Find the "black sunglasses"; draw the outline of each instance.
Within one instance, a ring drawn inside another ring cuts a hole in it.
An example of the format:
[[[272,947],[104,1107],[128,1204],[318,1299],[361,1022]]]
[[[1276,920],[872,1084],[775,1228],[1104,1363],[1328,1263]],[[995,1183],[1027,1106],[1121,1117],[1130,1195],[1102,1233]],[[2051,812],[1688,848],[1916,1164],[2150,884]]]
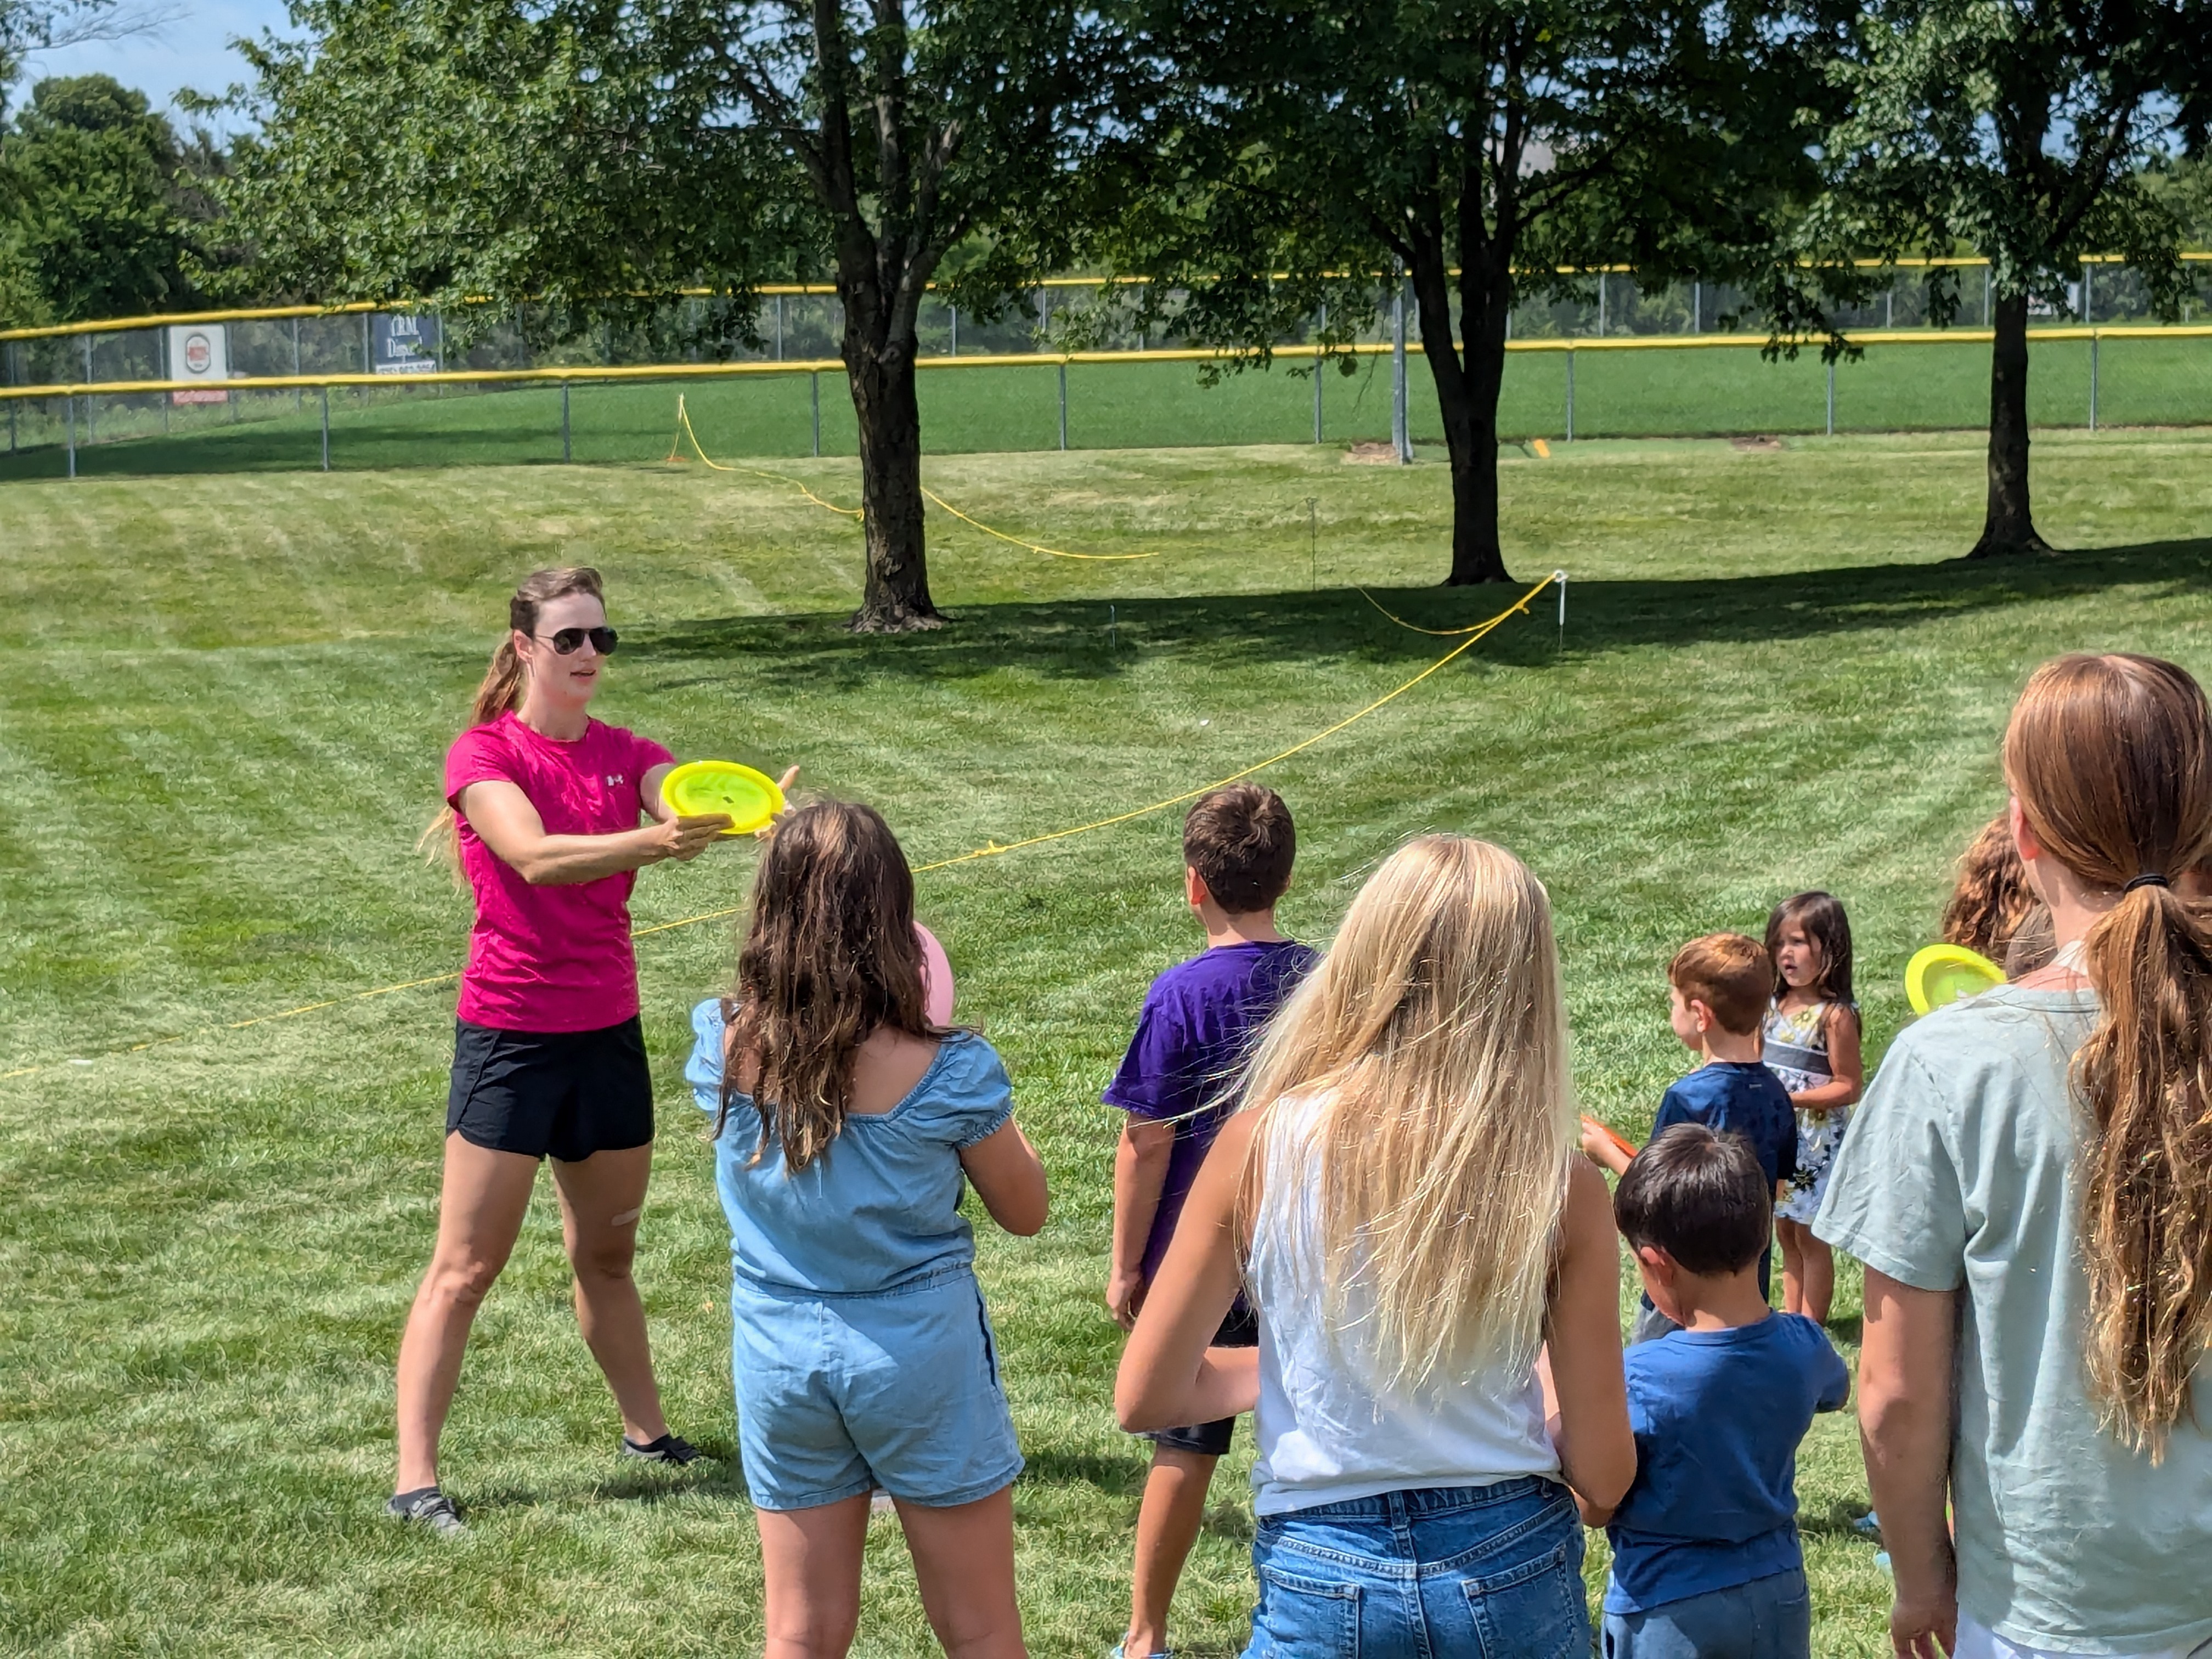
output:
[[[589,629],[571,627],[560,629],[550,635],[535,636],[548,640],[556,653],[564,656],[575,653],[587,638],[599,655],[611,655],[617,648],[618,635],[613,628],[603,625]]]

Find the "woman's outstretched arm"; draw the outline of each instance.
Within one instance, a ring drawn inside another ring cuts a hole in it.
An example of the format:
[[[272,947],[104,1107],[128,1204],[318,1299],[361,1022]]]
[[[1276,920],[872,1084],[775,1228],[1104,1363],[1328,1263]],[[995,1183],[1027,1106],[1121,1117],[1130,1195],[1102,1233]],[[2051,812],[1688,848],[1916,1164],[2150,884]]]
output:
[[[689,860],[712,842],[732,821],[726,815],[666,818],[635,830],[594,836],[548,835],[538,811],[519,785],[502,779],[485,779],[467,785],[458,798],[462,813],[485,844],[532,885],[576,884],[634,870],[669,859]]]

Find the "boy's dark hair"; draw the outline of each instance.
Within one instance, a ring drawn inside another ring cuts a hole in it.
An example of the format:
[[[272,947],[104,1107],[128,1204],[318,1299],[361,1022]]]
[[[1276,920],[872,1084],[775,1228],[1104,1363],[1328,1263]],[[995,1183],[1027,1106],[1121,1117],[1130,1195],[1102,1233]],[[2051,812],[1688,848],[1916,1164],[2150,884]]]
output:
[[[1615,1224],[1632,1248],[1656,1247],[1691,1273],[1712,1275],[1736,1273],[1752,1265],[1768,1246],[1771,1228],[1772,1194],[1758,1157],[1748,1140],[1732,1132],[1717,1133],[1702,1124],[1675,1124],[1646,1145],[1631,1161],[1613,1194]]]
[[[1794,921],[1822,951],[1822,974],[1813,988],[1832,1000],[1853,1004],[1851,934],[1847,915],[1842,903],[1828,892],[1812,890],[1799,893],[1777,904],[1770,914],[1764,946],[1775,963],[1772,994],[1778,997],[1786,991],[1778,966],[1778,952],[1784,927]]]
[[[1183,848],[1186,863],[1195,870],[1215,901],[1231,915],[1268,910],[1288,888],[1295,859],[1296,838],[1291,814],[1279,796],[1269,787],[1242,781],[1207,793],[1189,809],[1184,829]]]
[[[1667,969],[1669,981],[1686,1000],[1704,1001],[1724,1031],[1737,1036],[1758,1032],[1769,1006],[1775,981],[1771,959],[1760,943],[1738,933],[1717,933],[1692,940],[1679,950]]]

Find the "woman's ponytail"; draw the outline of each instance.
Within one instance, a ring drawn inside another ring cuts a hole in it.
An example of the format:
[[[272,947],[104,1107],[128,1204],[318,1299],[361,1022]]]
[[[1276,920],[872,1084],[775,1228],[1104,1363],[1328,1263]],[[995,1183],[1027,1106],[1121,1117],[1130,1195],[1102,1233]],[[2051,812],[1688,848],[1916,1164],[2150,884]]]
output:
[[[495,649],[489,668],[474,696],[470,728],[483,726],[520,707],[527,683],[527,669],[514,643],[514,633],[533,634],[541,606],[555,599],[582,592],[605,602],[599,572],[586,566],[536,571],[510,596],[508,631]],[[416,849],[432,860],[447,859],[459,869],[458,818],[449,803],[441,808],[418,840]]]
[[[2129,1447],[2161,1462],[2171,1430],[2190,1409],[2193,1376],[2212,1346],[2212,929],[2206,908],[2172,886],[2212,853],[2212,717],[2197,683],[2175,665],[2138,656],[2059,658],[2037,672],[2015,709],[2005,743],[2005,770],[2031,832],[2049,854],[2088,886],[2118,890],[2118,900],[2083,938],[2083,968],[2100,999],[2102,1018],[2075,1057],[2073,1082],[2090,1127],[2081,1152],[2083,1255],[2089,1288],[2084,1369],[2108,1426]]]

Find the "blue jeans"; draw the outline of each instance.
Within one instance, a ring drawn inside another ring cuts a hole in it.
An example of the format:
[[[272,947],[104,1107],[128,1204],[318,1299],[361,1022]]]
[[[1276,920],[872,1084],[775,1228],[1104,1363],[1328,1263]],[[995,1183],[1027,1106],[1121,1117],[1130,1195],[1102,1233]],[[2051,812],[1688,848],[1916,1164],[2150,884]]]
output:
[[[1602,1659],[1808,1659],[1810,1653],[1810,1607],[1806,1578],[1801,1568],[1632,1613],[1605,1613],[1601,1642]]]
[[[1577,1659],[1590,1652],[1590,1635],[1580,1569],[1583,1551],[1582,1526],[1565,1488],[1548,1478],[1524,1477],[1487,1486],[1411,1489],[1260,1518],[1253,1548],[1260,1595],[1246,1659]]]

